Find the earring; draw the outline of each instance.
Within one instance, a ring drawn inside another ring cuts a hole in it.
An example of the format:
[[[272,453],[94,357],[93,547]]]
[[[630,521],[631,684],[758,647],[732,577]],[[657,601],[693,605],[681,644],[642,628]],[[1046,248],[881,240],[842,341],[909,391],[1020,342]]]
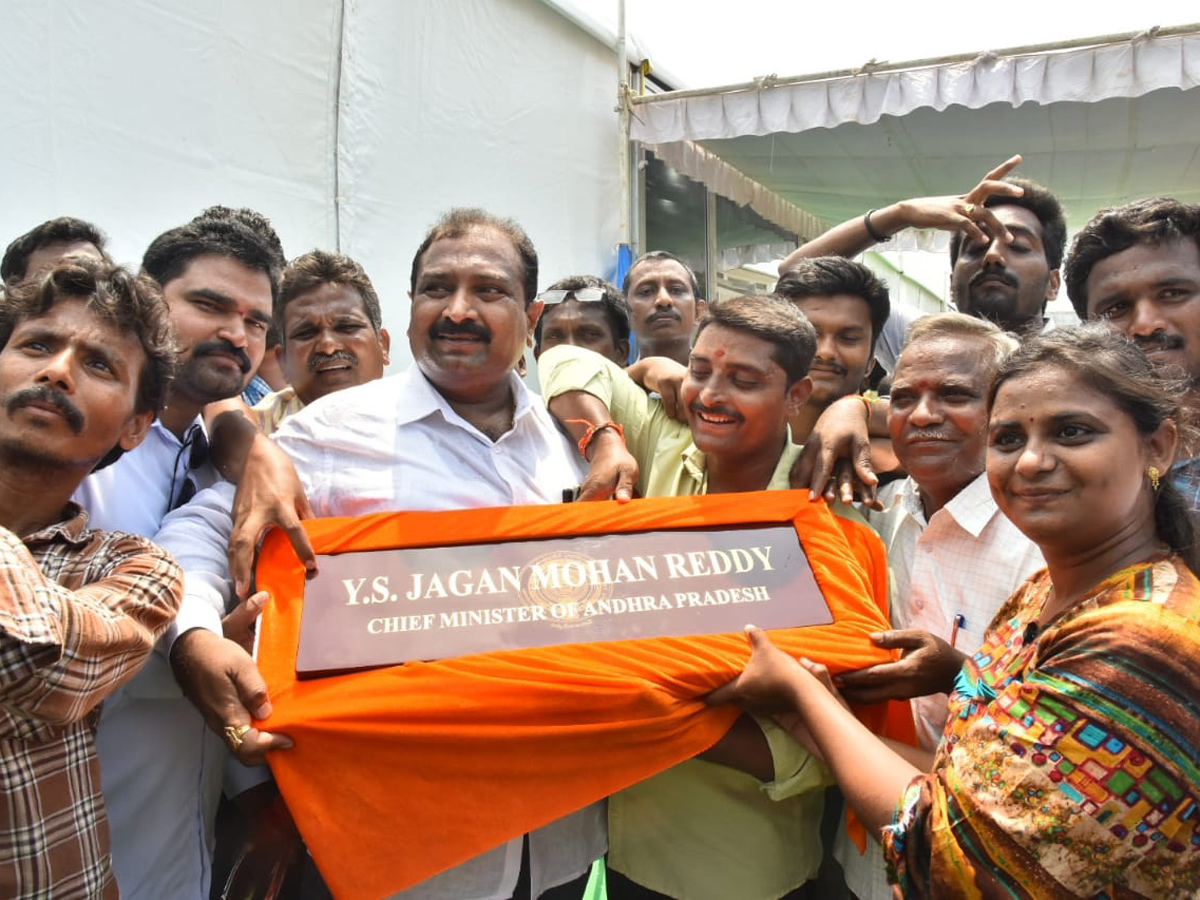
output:
[[[1161,481],[1161,474],[1158,468],[1154,466],[1149,466],[1146,473],[1150,481],[1153,490],[1157,492],[1159,489]]]

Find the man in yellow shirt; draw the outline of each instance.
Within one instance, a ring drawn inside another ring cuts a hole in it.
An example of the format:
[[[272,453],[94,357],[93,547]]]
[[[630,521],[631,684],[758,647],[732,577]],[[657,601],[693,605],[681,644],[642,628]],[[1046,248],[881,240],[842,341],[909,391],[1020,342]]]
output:
[[[787,422],[807,400],[813,385],[807,373],[816,349],[816,331],[795,305],[774,297],[739,297],[711,305],[696,334],[680,396],[688,423],[678,422],[633,379],[644,375],[647,388],[655,388],[653,366],[643,361],[632,367],[632,375],[597,354],[574,347],[555,347],[538,360],[543,393],[552,412],[567,426],[592,464],[593,485],[607,483],[609,494],[633,482],[644,497],[789,488],[789,470],[801,448],[791,442]],[[688,761],[609,798],[609,897],[766,900],[790,896],[816,875],[822,854],[819,832],[827,770],[770,719],[742,720],[731,735],[755,760],[753,774],[713,762],[732,761],[722,743],[702,759]]]

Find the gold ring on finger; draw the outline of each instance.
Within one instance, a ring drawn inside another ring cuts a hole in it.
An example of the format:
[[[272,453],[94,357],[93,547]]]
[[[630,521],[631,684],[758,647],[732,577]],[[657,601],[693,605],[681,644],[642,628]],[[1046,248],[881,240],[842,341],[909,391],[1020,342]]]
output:
[[[967,203],[965,209],[965,213],[964,213],[967,217],[971,217],[977,205],[973,203]]]
[[[251,726],[247,724],[240,725],[231,725],[227,726],[222,730],[226,741],[234,752],[239,751],[243,743],[245,734],[251,730]]]

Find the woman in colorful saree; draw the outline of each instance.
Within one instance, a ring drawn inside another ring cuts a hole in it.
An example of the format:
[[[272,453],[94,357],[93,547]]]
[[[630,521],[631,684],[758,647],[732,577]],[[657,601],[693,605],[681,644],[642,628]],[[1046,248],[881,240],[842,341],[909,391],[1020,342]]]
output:
[[[1002,368],[991,390],[988,477],[999,507],[1042,549],[1047,565],[1016,592],[998,613],[981,650],[965,664],[952,687],[950,720],[930,766],[871,735],[841,704],[822,668],[791,659],[751,627],[752,658],[742,674],[710,699],[788,713],[794,733],[824,755],[860,820],[882,841],[892,880],[903,897],[1189,897],[1200,894],[1200,590],[1192,520],[1165,474],[1187,429],[1184,386],[1167,383],[1137,347],[1098,324],[1049,332],[1027,342]]]

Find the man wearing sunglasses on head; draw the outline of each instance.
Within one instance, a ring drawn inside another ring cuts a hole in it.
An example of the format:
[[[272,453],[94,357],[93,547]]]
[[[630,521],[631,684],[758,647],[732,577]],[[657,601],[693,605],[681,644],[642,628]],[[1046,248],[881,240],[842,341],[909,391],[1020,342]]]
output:
[[[562,344],[581,347],[594,351],[621,366],[627,365],[629,355],[630,315],[628,306],[616,286],[596,276],[584,275],[562,278],[537,297],[544,303],[544,310],[535,330],[534,358],[538,359],[543,351]]]

